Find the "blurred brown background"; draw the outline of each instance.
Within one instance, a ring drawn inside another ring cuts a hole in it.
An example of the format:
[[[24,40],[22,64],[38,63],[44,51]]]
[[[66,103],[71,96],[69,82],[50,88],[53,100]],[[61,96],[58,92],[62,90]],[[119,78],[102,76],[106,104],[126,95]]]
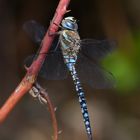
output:
[[[85,1],[77,0],[75,1],[71,1],[69,8],[72,11],[66,15],[75,16],[79,21],[79,32],[82,38],[87,37],[99,39],[109,38],[117,40],[118,44],[117,50],[105,59],[103,63],[106,69],[112,72],[116,78],[117,84],[117,88],[113,90],[94,90],[86,85],[84,85],[93,129],[94,136],[96,140],[140,140],[140,108],[139,110],[140,102],[140,73],[140,12],[140,0],[91,0]],[[25,21],[32,19],[36,20],[47,28],[54,14],[58,1],[52,0],[40,0],[36,1],[32,0],[0,0],[0,104],[1,106],[18,84],[24,75],[25,71],[23,65],[23,61],[29,54],[34,53],[36,49],[34,44],[25,33],[22,29],[22,26]],[[4,123],[0,127],[0,140],[52,140],[52,126],[50,116],[46,107],[27,94],[23,98],[17,105]],[[45,83],[48,92],[55,106],[58,108],[56,113],[59,126],[59,129],[63,131],[59,136],[59,140],[76,140],[78,139],[83,140],[87,139],[78,101],[73,84],[70,78],[68,80],[60,81],[49,81]]]

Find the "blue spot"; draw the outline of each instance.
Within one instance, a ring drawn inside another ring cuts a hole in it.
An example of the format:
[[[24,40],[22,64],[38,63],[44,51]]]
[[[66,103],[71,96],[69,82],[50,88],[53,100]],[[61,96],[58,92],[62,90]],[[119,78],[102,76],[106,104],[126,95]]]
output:
[[[86,121],[85,124],[88,125],[89,125],[89,121]]]
[[[88,114],[86,113],[85,112],[84,117],[88,117]]]
[[[81,105],[84,107],[86,107],[86,104],[84,103]]]

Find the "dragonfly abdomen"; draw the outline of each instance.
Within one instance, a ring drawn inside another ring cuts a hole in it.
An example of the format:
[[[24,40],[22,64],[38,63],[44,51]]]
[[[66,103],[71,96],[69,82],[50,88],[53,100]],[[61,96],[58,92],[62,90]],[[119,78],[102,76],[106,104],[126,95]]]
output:
[[[77,93],[78,93],[79,101],[81,107],[81,111],[83,116],[84,122],[86,129],[89,139],[90,140],[92,140],[92,133],[90,123],[89,115],[87,107],[87,105],[83,89],[81,85],[81,83],[77,75],[77,73],[74,66],[73,64],[70,71],[75,85]]]

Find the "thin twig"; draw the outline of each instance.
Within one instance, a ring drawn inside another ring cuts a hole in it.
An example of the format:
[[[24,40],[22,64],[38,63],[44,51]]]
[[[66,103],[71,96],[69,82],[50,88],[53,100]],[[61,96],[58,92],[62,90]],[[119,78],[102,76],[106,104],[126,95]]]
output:
[[[60,0],[60,1],[56,10],[55,14],[47,32],[42,42],[42,47],[40,51],[41,54],[38,57],[32,64],[28,69],[27,67],[27,72],[25,76],[15,90],[7,100],[1,108],[0,111],[0,123],[2,123],[6,118],[11,111],[15,106],[20,99],[31,89],[33,84],[35,83],[38,73],[39,72],[42,65],[45,59],[45,57],[53,41],[54,37],[49,35],[49,32],[54,33],[56,33],[59,27],[52,23],[54,22],[59,25],[61,22],[65,13],[67,12],[67,9],[66,9],[70,1],[71,0]]]
[[[47,104],[49,110],[52,120],[53,127],[54,131],[54,134],[53,139],[56,140],[58,139],[58,127],[56,118],[55,114],[55,110],[51,101],[48,94],[45,89],[41,87],[38,83],[35,83],[33,87],[35,88],[31,90],[33,91],[31,92],[35,92],[31,94],[33,94],[36,96],[32,96],[40,99],[38,100],[42,102],[41,103]]]

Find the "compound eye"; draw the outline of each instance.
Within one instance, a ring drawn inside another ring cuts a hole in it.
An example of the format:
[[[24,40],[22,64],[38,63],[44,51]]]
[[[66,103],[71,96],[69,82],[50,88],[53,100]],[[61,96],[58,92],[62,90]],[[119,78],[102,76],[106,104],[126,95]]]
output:
[[[70,22],[66,22],[67,26],[73,29],[73,24]]]

